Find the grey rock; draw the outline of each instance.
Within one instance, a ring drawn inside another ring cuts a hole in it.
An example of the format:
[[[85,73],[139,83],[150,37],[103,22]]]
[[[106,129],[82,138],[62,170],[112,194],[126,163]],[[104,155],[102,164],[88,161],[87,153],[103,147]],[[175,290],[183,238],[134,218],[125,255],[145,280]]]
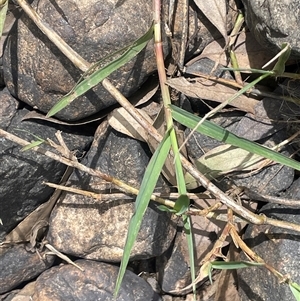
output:
[[[67,301],[65,300],[92,301],[98,300],[105,301],[109,301],[113,300],[113,294],[118,273],[119,267],[109,264],[100,262],[84,260],[77,260],[75,263],[85,270],[83,272],[71,265],[65,265],[58,267],[54,267],[43,273],[36,281],[35,292],[33,296],[33,301]],[[119,294],[116,300],[121,301],[157,301],[161,300],[158,294],[154,292],[147,282],[127,269],[124,277]]]
[[[203,73],[209,75],[226,79],[233,79],[229,71],[223,70],[224,66],[220,65],[221,64],[216,64],[216,62],[208,58],[204,57],[196,61],[191,63],[191,62],[188,63],[185,69],[185,73],[188,74],[199,73]]]
[[[32,300],[31,297],[32,296],[34,292],[34,288],[35,282],[33,281],[27,284],[21,289],[15,289],[4,294],[1,294],[0,296],[0,300],[3,301],[30,301]]]
[[[51,255],[45,255],[45,252],[31,251],[27,251],[25,244],[20,244],[5,248],[1,248],[0,251],[0,294],[7,292],[11,290],[26,281],[30,280],[39,275],[53,264],[55,256]]]
[[[123,1],[96,1],[60,0],[55,2],[43,1],[33,1],[32,6],[46,23],[50,25],[68,44],[86,60],[91,63],[98,61],[130,44],[141,36],[150,28],[152,21],[152,3],[146,0],[135,1],[131,0]],[[5,82],[10,92],[17,98],[45,113],[64,95],[68,93],[80,78],[81,73],[36,26],[30,18],[24,13],[17,21],[10,34],[3,58],[4,74]],[[128,63],[112,74],[109,78],[122,93],[127,96],[137,90],[150,73],[156,69],[156,62],[153,49],[153,44],[150,42],[147,48]],[[82,119],[116,103],[115,99],[99,84],[97,87],[77,99],[66,108],[57,114],[58,118],[69,121]],[[105,62],[107,64],[111,59]]]
[[[284,194],[284,197],[290,198],[294,200],[299,200],[299,205],[300,203],[300,178],[299,178],[293,182],[293,183],[287,190]]]
[[[145,33],[149,28],[152,22],[152,5],[148,0],[104,1],[84,1],[72,0],[64,1],[60,0],[54,3],[44,0],[40,1],[36,0],[31,4],[44,21],[50,25],[68,44],[72,48],[90,63],[98,61],[130,44]],[[81,73],[41,32],[24,13],[12,28],[4,53],[3,60],[4,77],[5,83],[12,95],[45,113],[64,95],[69,92],[80,78]],[[156,62],[153,49],[153,43],[150,41],[145,49],[132,60],[109,76],[110,80],[125,96],[129,96],[136,91],[152,72],[156,70]],[[75,121],[94,114],[116,103],[115,99],[100,85],[81,96],[56,115],[60,119],[68,121]],[[203,50],[206,45],[220,37],[219,31],[211,24],[207,18],[193,3],[189,8],[188,48],[186,52],[187,58]],[[184,1],[180,1],[175,5],[173,20],[169,26],[173,33],[171,42],[163,36],[165,57],[169,52],[169,45],[173,44],[173,52],[172,57],[177,65],[182,36],[183,12]],[[228,7],[228,32],[232,28],[236,13],[233,2]],[[168,20],[168,1],[163,1],[163,27]]]
[[[0,96],[1,101],[0,112],[0,128],[6,130],[10,124],[10,123],[12,119],[15,115],[19,106],[19,102],[13,97],[11,95],[7,89],[8,88],[6,88],[1,91]]]
[[[0,203],[2,224],[0,224],[0,241],[14,227],[31,212],[41,204],[47,200],[54,190],[43,184],[43,181],[58,183],[66,167],[62,164],[57,162],[45,156],[30,150],[22,152],[21,147],[0,136],[0,157],[1,161],[0,178]],[[16,110],[14,101],[5,93],[3,99],[1,95],[2,108],[8,108],[3,111],[4,115],[0,118],[1,127],[11,133],[28,141],[36,140],[35,135],[43,139],[49,138],[57,142],[55,136],[56,130],[61,130],[63,138],[70,150],[78,150],[78,153],[83,152],[90,143],[92,139],[91,134],[78,131],[78,129],[49,124],[48,122],[27,120],[21,122],[22,118],[29,112],[25,109],[21,110]],[[53,150],[44,143],[42,147],[49,150]]]
[[[246,114],[240,121],[238,125],[232,132],[237,135],[246,139],[253,141],[258,141],[269,137],[273,135],[277,132],[283,129],[283,124],[278,124],[274,123],[270,116],[275,116],[279,117],[279,105],[278,101],[274,101],[277,105],[270,106],[265,104],[268,102],[273,102],[273,99],[264,99],[258,103],[254,108],[254,114]]]
[[[122,199],[106,201],[96,200],[86,196],[66,194],[52,212],[50,219],[50,226],[47,238],[54,247],[65,253],[83,258],[117,262],[121,260],[127,233],[129,221],[134,212],[134,204],[132,200]],[[93,144],[86,157],[85,165],[102,171],[135,187],[139,187],[149,160],[149,152],[145,144],[123,135],[107,127],[107,123],[102,123],[97,130]],[[145,213],[136,242],[131,253],[131,259],[145,259],[160,255],[169,247],[175,235],[176,229],[176,222],[171,220],[170,215],[157,209],[156,205],[151,202]],[[106,188],[106,193],[111,193],[115,191],[111,185],[101,184],[101,179],[75,171],[70,179],[70,184],[85,190],[93,191],[98,193]],[[166,187],[165,183],[160,178],[157,187]]]
[[[246,231],[244,241],[250,248],[265,260],[268,264],[272,266],[283,275],[289,275],[293,282],[300,283],[300,274],[298,266],[299,260],[299,255],[300,237],[298,232],[279,228],[274,226],[266,225],[260,226],[254,225],[250,225]],[[242,301],[248,301],[252,300],[263,301],[283,300],[290,301],[295,300],[291,291],[287,284],[280,284],[276,277],[264,267],[250,267],[252,268],[238,270],[239,291]],[[273,204],[267,204],[259,212],[271,218],[299,224],[300,210],[293,208],[288,208],[281,205]],[[246,260],[244,255],[242,259]]]
[[[173,293],[183,288],[191,283],[190,271],[189,269],[190,265],[187,250],[187,242],[183,235],[182,231],[178,231],[174,243],[169,250],[162,255],[157,258],[158,281],[160,285],[162,290],[166,293],[172,292]]]
[[[300,54],[300,38],[298,29],[300,21],[300,5],[298,0],[285,1],[269,0],[262,0],[256,1],[246,0],[242,0],[245,7],[245,19],[248,27],[259,43],[274,53],[279,52],[283,43],[290,43],[292,50],[292,54],[295,58],[299,58]]]

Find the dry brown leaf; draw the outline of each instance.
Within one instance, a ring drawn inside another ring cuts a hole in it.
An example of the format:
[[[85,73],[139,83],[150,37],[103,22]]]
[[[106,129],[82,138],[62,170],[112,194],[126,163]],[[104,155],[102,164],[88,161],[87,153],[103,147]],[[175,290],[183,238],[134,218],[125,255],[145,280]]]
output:
[[[259,69],[274,56],[259,44],[257,42],[253,36],[250,32],[241,32],[238,37],[235,45],[234,51],[237,58],[237,62],[241,68],[250,68]],[[198,60],[205,57],[218,62],[222,65],[226,66],[228,62],[226,55],[223,51],[223,49],[220,45],[221,40],[215,40],[205,47],[205,48],[201,54],[198,58]]]
[[[226,144],[216,147],[209,151],[198,159],[193,161],[199,171],[210,179],[214,179],[221,175],[227,174],[236,171],[252,171],[257,169],[261,167],[264,159],[260,156],[251,153],[243,149]],[[197,182],[193,182],[193,178],[190,178],[190,174],[188,172],[185,177],[188,189],[193,189],[199,186],[198,185]]]
[[[226,21],[227,13],[226,0],[205,0],[207,1],[199,0],[194,0],[195,3],[202,12],[206,17],[218,30],[221,33],[225,40],[225,44],[227,44],[228,37],[227,34],[227,19]]]
[[[167,84],[177,90],[190,97],[210,100],[222,103],[227,100],[234,95],[237,91],[236,89],[228,87],[222,84],[217,83],[214,81],[200,78],[196,81],[190,82],[184,77],[180,77],[176,78],[168,79]],[[241,95],[229,104],[239,109],[249,113],[254,113],[254,108],[258,101],[250,97],[244,96],[246,95]]]
[[[124,108],[120,108],[116,109],[108,115],[108,121],[109,125],[117,131],[122,133],[128,136],[143,142],[147,141],[148,136],[148,132],[127,112]],[[137,109],[136,110],[152,125],[153,121],[143,110]]]

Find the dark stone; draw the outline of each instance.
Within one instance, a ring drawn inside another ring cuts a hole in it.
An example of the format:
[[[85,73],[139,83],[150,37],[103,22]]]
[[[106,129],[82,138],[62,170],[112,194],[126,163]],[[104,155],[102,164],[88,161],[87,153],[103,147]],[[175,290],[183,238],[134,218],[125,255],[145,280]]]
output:
[[[135,210],[135,206],[133,200],[123,198],[105,201],[97,200],[87,196],[71,194],[67,194],[60,200],[58,205],[53,209],[50,219],[50,226],[47,238],[54,247],[65,253],[84,258],[115,262],[119,262],[122,258],[129,222]],[[119,179],[132,186],[138,188],[142,180],[150,155],[148,148],[145,144],[130,138],[107,127],[107,123],[101,123],[95,135],[95,139],[92,146],[83,162],[85,165],[101,171]],[[155,203],[150,202],[144,216],[138,236],[131,253],[131,260],[150,258],[162,254],[170,245],[175,235],[176,229],[176,222],[172,221],[169,214],[158,210]],[[70,184],[82,189],[99,193],[112,193],[116,191],[112,185],[103,183],[100,178],[92,177],[76,170],[70,178]],[[167,187],[161,178],[158,182],[157,187]]]
[[[77,260],[75,263],[85,270],[83,272],[71,265],[64,265],[52,268],[45,272],[37,279],[33,299],[35,301],[67,301],[65,300],[92,301],[98,300],[105,301],[109,301],[113,300],[113,294],[118,273],[119,267],[110,264],[93,261],[83,260]],[[119,294],[116,300],[121,301],[157,301],[161,300],[158,294],[154,292],[147,282],[127,269],[124,277]]]
[[[278,100],[274,102],[278,105],[269,106],[265,107],[266,102],[273,102],[273,99],[264,99],[257,104],[254,108],[254,114],[249,113],[244,116],[236,127],[232,132],[238,136],[239,136],[252,141],[258,141],[269,137],[273,135],[277,132],[283,129],[283,124],[278,124],[274,122],[271,116],[277,116],[276,120],[280,116],[279,111],[280,106],[279,105]]]
[[[249,1],[251,0],[242,0],[245,7],[245,19],[248,27],[259,43],[274,53],[279,52],[283,43],[289,43],[292,48],[292,54],[295,58],[299,58],[300,54],[300,38],[298,29],[300,21],[300,5],[298,0],[285,1],[269,0]]]
[[[299,261],[299,255],[300,237],[299,232],[278,228],[274,226],[266,225],[260,226],[254,225],[250,225],[246,231],[244,241],[250,248],[265,260],[268,264],[272,266],[283,275],[289,275],[292,282],[300,283],[300,272],[298,267]],[[242,300],[243,301],[255,300],[260,301],[266,301],[281,300],[290,301],[295,300],[291,291],[287,284],[280,284],[278,279],[264,267],[250,267],[252,268],[238,270],[239,290]],[[277,204],[267,204],[259,212],[271,218],[299,224],[300,220],[300,210],[292,208],[288,208]],[[247,260],[244,255],[241,259]]]
[[[14,227],[31,212],[41,204],[47,200],[53,191],[53,189],[43,184],[43,181],[58,183],[66,168],[64,165],[36,152],[30,150],[22,152],[21,147],[4,138],[0,137],[1,142],[0,147],[0,158],[1,162],[0,179],[0,203],[2,224],[0,224],[0,241]],[[35,135],[43,139],[49,138],[57,143],[55,134],[58,130],[62,130],[62,136],[66,144],[70,150],[78,150],[78,154],[81,155],[91,141],[91,134],[87,133],[83,133],[84,127],[81,132],[74,128],[70,128],[65,126],[53,125],[48,122],[40,121],[21,121],[24,116],[29,112],[25,109],[16,111],[14,101],[5,93],[3,98],[1,98],[3,111],[4,115],[0,117],[1,128],[15,135],[28,141],[37,140],[33,135]],[[42,147],[52,151],[54,150],[43,143]]]
[[[223,70],[224,66],[220,65],[221,64],[216,64],[216,62],[208,58],[204,57],[192,63],[188,63],[185,69],[185,72],[187,75],[197,73],[201,73],[206,74],[211,76],[220,77],[226,79],[233,79],[229,71]]]
[[[37,276],[50,267],[53,264],[55,256],[51,255],[45,255],[45,252],[38,253],[38,251],[31,252],[26,250],[26,246],[22,244],[9,247],[4,249],[0,249],[0,292],[1,294],[9,291],[26,281],[30,280]]]
[[[1,104],[0,109],[0,128],[6,130],[10,123],[12,118],[14,117],[17,112],[18,106],[19,108],[19,103],[16,99],[12,97],[7,88],[4,88],[0,93],[0,100]]]
[[[31,301],[31,296],[32,296],[34,292],[34,288],[35,282],[33,281],[27,284],[21,289],[15,289],[4,294],[0,294],[0,300],[3,301]]]
[[[130,44],[147,32],[152,22],[152,3],[146,0],[135,1],[131,0],[121,1],[89,1],[59,0],[54,2],[43,0],[39,1],[33,1],[32,6],[46,23],[66,41],[68,45],[90,63],[98,61]],[[3,61],[5,82],[9,90],[14,96],[45,113],[64,95],[69,92],[80,78],[82,74],[38,28],[27,15],[23,14],[12,29],[4,55]],[[149,42],[148,46],[132,60],[108,77],[124,96],[128,96],[138,89],[140,85],[144,82],[149,74],[156,70],[156,62],[153,47],[153,43]],[[98,112],[116,103],[115,99],[99,84],[98,86],[77,99],[56,115],[58,118],[69,121],[82,119]],[[102,65],[109,63],[113,58],[105,60]]]
[[[187,250],[187,242],[181,231],[178,231],[176,237],[174,244],[169,250],[162,255],[157,258],[158,281],[161,287],[162,291],[167,292],[165,293],[171,292],[173,293],[183,288],[191,283],[190,271],[189,267],[190,265]]]
[[[293,183],[288,189],[285,193],[284,196],[288,198],[290,198],[294,200],[299,200],[299,205],[300,203],[300,178],[299,178],[293,182]]]

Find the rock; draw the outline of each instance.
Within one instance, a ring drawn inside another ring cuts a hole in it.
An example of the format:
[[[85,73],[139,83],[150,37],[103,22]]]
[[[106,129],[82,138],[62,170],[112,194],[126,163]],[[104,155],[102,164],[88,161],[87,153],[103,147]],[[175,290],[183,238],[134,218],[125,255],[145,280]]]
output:
[[[122,199],[106,201],[96,200],[86,196],[71,194],[67,194],[59,201],[59,205],[55,207],[51,215],[49,232],[47,238],[50,243],[61,252],[83,258],[115,262],[119,262],[122,258],[129,222],[134,212],[134,204],[132,200]],[[83,163],[87,166],[100,170],[135,187],[139,187],[149,160],[149,152],[145,144],[130,138],[107,127],[107,123],[102,123],[97,130],[93,144],[87,155],[86,159]],[[156,205],[151,202],[145,214],[136,242],[131,253],[131,260],[150,258],[162,254],[170,245],[175,235],[176,229],[176,222],[170,219],[170,215],[157,209]],[[75,171],[69,180],[71,184],[85,190],[93,191],[98,193],[106,187],[106,193],[111,193],[115,191],[111,185],[104,185],[100,178],[91,177],[79,171]],[[166,187],[165,183],[160,178],[157,187]]]
[[[77,260],[75,263],[85,270],[83,272],[71,265],[64,265],[52,268],[43,273],[36,281],[35,291],[32,301],[63,301],[67,300],[90,301],[98,300],[105,301],[109,301],[113,300],[113,293],[117,276],[118,275],[119,267],[109,264],[100,262],[85,260]],[[155,293],[147,282],[130,271],[128,269],[125,274],[117,300],[120,301],[158,301],[162,299]]]
[[[34,292],[35,281],[31,282],[30,282],[21,289],[16,289],[9,292],[0,296],[0,300],[3,301],[32,301],[32,296]]]
[[[300,53],[300,40],[299,31],[295,29],[299,27],[300,20],[299,13],[299,2],[296,0],[285,1],[267,0],[256,1],[242,0],[245,7],[245,20],[248,27],[259,43],[263,46],[267,48],[275,54],[281,50],[281,45],[284,43],[290,43],[292,50],[292,56],[299,59]]]
[[[261,141],[262,139],[266,139],[273,135],[285,127],[281,124],[275,123],[271,120],[272,116],[277,115],[275,116],[280,117],[279,110],[279,105],[278,101],[274,102],[278,105],[276,106],[265,106],[267,102],[272,102],[274,99],[264,99],[258,103],[254,108],[254,114],[249,113],[242,117],[238,124],[232,130],[233,133],[239,136],[252,141]]]
[[[27,251],[25,244],[20,244],[5,248],[1,248],[0,251],[0,294],[7,292],[11,290],[24,282],[32,279],[37,276],[50,267],[53,264],[55,256],[51,255],[45,255],[45,252],[38,253],[37,251]]]
[[[10,123],[12,118],[16,115],[18,107],[19,107],[19,103],[16,99],[12,97],[7,88],[5,88],[1,91],[0,95],[1,99],[0,116],[0,127],[5,130],[7,129]]]
[[[300,180],[298,177],[298,179],[293,182],[293,183],[287,190],[283,195],[285,196],[283,197],[294,199],[294,200],[300,200],[300,184]],[[299,205],[300,203],[300,201],[299,201]]]
[[[16,289],[9,292],[0,296],[0,300],[3,301],[32,301],[31,296],[33,295],[34,291],[35,282],[33,281],[34,282],[30,282],[21,289]]]
[[[270,265],[283,275],[289,275],[292,282],[300,283],[300,275],[298,267],[299,260],[299,232],[288,230],[273,226],[267,225],[260,226],[254,225],[250,225],[246,231],[244,240],[247,245]],[[291,291],[288,285],[284,283],[280,284],[278,279],[264,267],[250,267],[252,268],[238,270],[238,276],[239,290],[242,301],[255,300],[262,300],[266,301],[281,300],[290,301],[295,300]],[[266,204],[259,212],[271,218],[299,224],[300,210],[293,208],[289,208],[276,204]],[[241,259],[247,260],[244,255]]]
[[[65,170],[65,166],[45,156],[30,150],[22,152],[21,147],[4,138],[0,137],[1,141],[0,148],[1,165],[0,176],[0,188],[1,194],[0,203],[2,224],[0,224],[0,242],[8,232],[37,207],[48,199],[53,191],[53,189],[41,183],[45,181],[57,183],[60,179]],[[56,130],[61,130],[64,141],[71,150],[78,150],[78,153],[83,152],[92,139],[88,132],[84,132],[85,128],[80,131],[76,127],[71,128],[63,126],[50,124],[44,121],[35,121],[27,120],[21,122],[22,118],[29,112],[25,109],[17,110],[15,100],[5,91],[0,93],[1,103],[1,111],[0,124],[1,128],[15,135],[28,141],[36,140],[35,135],[43,139],[49,138],[57,142],[55,136]],[[44,144],[41,146],[46,149],[53,149]]]
[[[72,48],[90,63],[94,63],[130,44],[145,33],[150,28],[152,21],[152,5],[148,0],[104,1],[96,1],[60,0],[55,4],[45,0],[39,1],[35,0],[31,5],[46,23],[50,25],[68,44]],[[3,58],[4,80],[11,94],[17,98],[45,113],[64,95],[70,91],[80,78],[82,73],[55,47],[24,13],[12,28]],[[153,42],[149,42],[147,47],[132,60],[109,76],[113,84],[127,97],[137,90],[150,74],[156,70],[156,62],[153,49]],[[70,121],[79,120],[94,114],[116,103],[115,99],[99,84],[83,96],[79,97],[55,116],[63,120]],[[193,3],[189,8],[188,48],[186,52],[186,57],[190,57],[199,52],[210,42],[220,37],[219,31],[210,23],[208,19]],[[168,45],[173,44],[173,59],[176,65],[179,58],[179,50],[181,46],[184,19],[183,10],[184,1],[179,1],[174,10],[174,15],[169,26],[173,33],[170,43],[163,34],[165,57],[169,52]],[[236,6],[232,3],[228,6],[227,25],[229,32],[232,28],[236,13],[232,7]],[[168,16],[168,1],[163,1],[163,28]],[[104,61],[108,63],[112,59]]]
[[[46,23],[66,41],[68,45],[90,63],[94,63],[130,44],[147,32],[152,22],[152,3],[146,0],[135,1],[131,0],[121,1],[97,1],[59,0],[55,4],[48,1],[33,1],[32,6]],[[36,26],[30,18],[24,13],[17,21],[10,34],[3,60],[5,82],[10,92],[17,98],[45,113],[64,95],[68,93],[80,78],[82,73],[56,48]],[[124,66],[112,74],[109,78],[122,93],[127,96],[137,90],[150,73],[156,69],[156,62],[153,49],[153,44],[150,42],[147,48]],[[75,101],[56,116],[63,120],[78,120],[96,113],[116,103],[115,99],[99,84],[98,86]]]

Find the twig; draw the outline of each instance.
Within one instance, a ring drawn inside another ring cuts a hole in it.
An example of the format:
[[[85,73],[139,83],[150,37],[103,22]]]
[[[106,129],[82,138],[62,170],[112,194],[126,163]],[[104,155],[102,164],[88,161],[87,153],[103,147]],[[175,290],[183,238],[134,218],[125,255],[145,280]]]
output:
[[[124,199],[133,199],[134,197],[124,193],[117,193],[111,190],[111,188],[109,192],[107,191],[99,192],[97,193],[89,191],[82,190],[77,188],[60,185],[53,183],[47,182],[42,183],[50,187],[82,195],[85,195],[94,198],[100,202],[105,201]],[[189,199],[194,200],[204,199],[209,200],[215,200],[215,198],[211,198],[209,195],[205,194],[188,193],[187,195]],[[179,193],[153,193],[155,196],[166,199],[166,198],[172,200],[176,200],[180,197]]]
[[[139,190],[134,188],[119,180],[107,174],[101,172],[101,171],[90,168],[82,164],[77,161],[68,159],[61,156],[50,151],[44,149],[40,147],[34,147],[30,149],[35,151],[63,164],[76,168],[93,176],[98,177],[119,187],[120,190],[133,194],[137,195]],[[30,143],[12,134],[0,129],[0,136],[1,136],[22,146],[30,145]],[[172,208],[174,207],[174,202],[172,201],[165,200],[154,195],[152,195],[151,200],[161,203]]]
[[[280,282],[288,282],[289,279],[276,270],[275,268],[268,264],[259,256],[247,246],[243,240],[240,237],[237,232],[235,228],[231,224],[230,234],[235,242],[237,242],[238,246],[242,249],[245,254],[247,255],[253,260],[259,263],[263,263],[266,268],[271,272],[278,278]]]
[[[279,204],[290,207],[300,209],[300,200],[292,200],[287,198],[277,197],[269,195],[263,195],[255,192],[248,188],[244,187],[243,186],[243,191],[246,195],[247,197],[253,201],[259,201],[272,203]]]

